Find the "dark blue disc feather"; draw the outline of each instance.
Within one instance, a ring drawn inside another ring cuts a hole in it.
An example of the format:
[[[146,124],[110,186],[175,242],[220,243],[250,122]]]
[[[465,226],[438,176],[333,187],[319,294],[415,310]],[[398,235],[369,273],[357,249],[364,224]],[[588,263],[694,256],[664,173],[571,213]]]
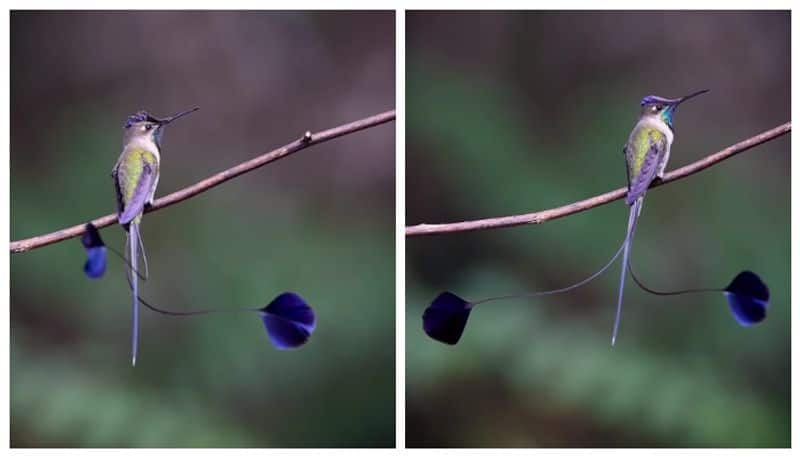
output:
[[[736,276],[729,286],[724,289],[724,293],[728,301],[732,313],[740,325],[744,326],[748,326],[759,323],[765,318],[769,300],[769,292],[765,283],[755,273],[748,271],[743,271]]]
[[[86,250],[87,257],[83,269],[87,277],[94,279],[102,277],[106,269],[106,247],[96,247],[94,248],[90,248]]]
[[[278,296],[269,304],[261,310],[261,316],[271,342],[277,349],[289,349],[298,347],[306,343],[315,329],[315,316],[313,310],[298,294],[287,292]]]
[[[96,227],[91,223],[87,223],[85,227],[85,231],[81,238],[81,242],[85,249],[87,257],[83,268],[87,277],[94,279],[102,277],[106,269],[106,250],[105,245]]]
[[[434,300],[425,310],[423,316],[423,329],[427,335],[436,340],[447,344],[454,345],[458,342],[464,330],[471,311],[471,304],[454,294],[449,292],[444,292],[437,296]]]

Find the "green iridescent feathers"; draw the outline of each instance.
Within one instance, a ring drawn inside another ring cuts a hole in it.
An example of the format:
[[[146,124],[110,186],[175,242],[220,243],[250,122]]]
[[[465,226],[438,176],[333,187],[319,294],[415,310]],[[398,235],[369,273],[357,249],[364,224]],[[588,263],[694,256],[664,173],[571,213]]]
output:
[[[112,173],[116,190],[120,224],[126,224],[132,221],[138,222],[148,197],[152,192],[155,185],[159,165],[155,154],[141,147],[135,146],[127,146],[123,152]]]
[[[629,190],[625,201],[629,206],[638,198],[643,195],[656,175],[658,165],[668,148],[668,141],[666,135],[657,129],[644,123],[640,123],[633,131],[625,148],[628,171],[628,184]]]

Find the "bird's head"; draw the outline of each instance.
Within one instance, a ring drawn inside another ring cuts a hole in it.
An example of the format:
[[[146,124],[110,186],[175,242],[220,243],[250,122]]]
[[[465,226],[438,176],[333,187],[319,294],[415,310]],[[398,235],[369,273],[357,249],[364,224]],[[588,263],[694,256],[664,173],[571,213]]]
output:
[[[680,104],[689,99],[707,92],[709,90],[702,90],[683,97],[672,99],[651,95],[644,97],[641,101],[641,117],[656,117],[672,128],[674,112]]]
[[[179,118],[200,109],[196,107],[163,119],[156,118],[145,111],[140,111],[128,117],[124,126],[125,131],[124,136],[124,141],[126,144],[132,140],[137,139],[143,139],[151,141],[160,147],[160,143],[164,126]]]

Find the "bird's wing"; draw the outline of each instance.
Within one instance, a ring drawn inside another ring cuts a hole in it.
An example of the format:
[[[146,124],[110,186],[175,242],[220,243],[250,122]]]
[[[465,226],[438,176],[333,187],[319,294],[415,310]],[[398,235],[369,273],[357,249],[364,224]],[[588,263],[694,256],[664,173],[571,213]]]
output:
[[[636,157],[628,154],[628,193],[626,198],[626,202],[629,206],[645,193],[655,177],[660,159],[666,152],[667,142],[666,135],[655,129],[643,129],[640,135],[642,143],[640,150],[647,151],[642,155]]]
[[[629,166],[630,162],[627,143],[626,145],[623,145],[623,150],[622,148],[623,155],[626,161],[626,177],[627,181],[628,191],[630,191],[630,186],[631,182],[630,177],[630,169],[631,167]]]
[[[149,194],[155,184],[155,176],[157,164],[155,156],[150,152],[141,148],[126,148],[115,170],[115,184],[118,202],[118,219],[121,224],[127,224],[142,213]]]
[[[122,194],[122,190],[120,186],[118,181],[119,177],[118,176],[118,172],[119,162],[113,169],[111,174],[113,185],[114,185],[116,198],[118,216],[123,212],[124,206]]]

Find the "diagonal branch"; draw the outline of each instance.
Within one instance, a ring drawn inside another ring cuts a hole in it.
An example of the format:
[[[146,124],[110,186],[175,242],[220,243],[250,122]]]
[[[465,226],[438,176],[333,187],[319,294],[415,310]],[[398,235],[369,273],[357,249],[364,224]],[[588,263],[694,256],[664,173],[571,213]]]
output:
[[[531,224],[538,224],[594,208],[622,198],[627,194],[627,188],[621,188],[603,194],[555,208],[532,213],[452,223],[434,224],[422,224],[406,227],[406,237],[481,230]],[[777,138],[791,131],[791,121],[781,125],[735,144],[695,162],[675,170],[666,174],[662,181],[653,182],[650,187],[655,187],[675,181],[689,176],[712,166],[732,156],[766,142]]]
[[[330,140],[389,122],[395,119],[395,110],[391,110],[379,114],[313,134],[308,132],[300,138],[282,147],[263,154],[166,196],[158,199],[145,212],[155,211],[185,200],[250,171],[304,149]],[[10,242],[10,252],[15,253],[27,251],[82,235],[85,230],[85,223],[36,237]],[[117,223],[117,214],[110,214],[91,221],[98,229]]]

